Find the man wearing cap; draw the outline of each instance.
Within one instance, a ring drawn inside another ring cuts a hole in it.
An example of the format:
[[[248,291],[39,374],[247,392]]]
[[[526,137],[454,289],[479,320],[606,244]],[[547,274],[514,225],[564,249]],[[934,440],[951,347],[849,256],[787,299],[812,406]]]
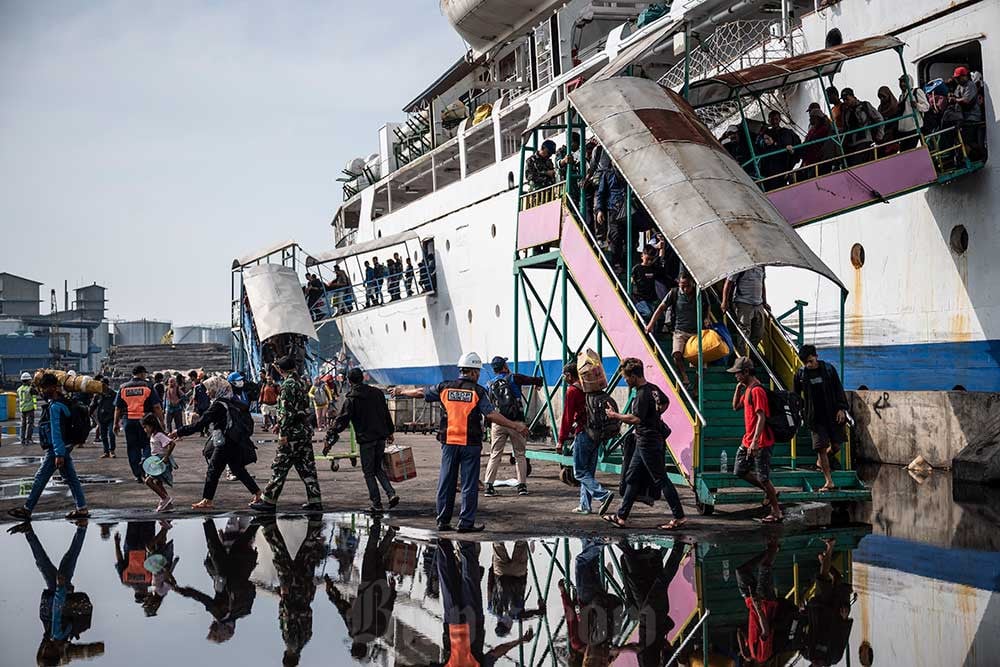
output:
[[[555,167],[551,158],[556,152],[556,143],[551,140],[545,140],[540,148],[525,161],[525,180],[528,184],[530,190],[539,190],[554,185],[556,181]]]
[[[478,384],[482,366],[482,362],[478,354],[471,352],[462,355],[458,362],[459,378],[441,383],[437,386],[405,390],[398,388],[392,389],[392,395],[422,398],[428,402],[440,402],[443,407],[438,437],[442,445],[442,456],[437,495],[437,526],[439,531],[452,530],[451,521],[453,515],[457,480],[461,469],[462,493],[462,506],[458,528],[459,532],[478,532],[485,529],[484,525],[475,523],[478,500],[478,488],[483,435],[482,420],[511,429],[526,438],[529,430],[524,423],[509,420],[497,411],[490,401],[485,388]]]
[[[145,475],[141,465],[143,460],[150,456],[150,440],[141,423],[144,414],[152,413],[163,424],[163,412],[160,400],[156,392],[146,379],[148,373],[143,365],[133,367],[131,380],[123,384],[119,391],[115,402],[114,425],[114,434],[120,434],[123,417],[127,454],[130,468],[137,482],[144,484]]]
[[[902,117],[898,125],[900,140],[900,148],[905,151],[916,147],[919,138],[917,134],[919,129],[923,126],[923,114],[929,110],[929,102],[926,94],[922,87],[913,87],[910,75],[904,74],[899,77],[899,87],[901,92],[899,98],[899,106]],[[915,110],[916,119],[913,118]]]
[[[30,520],[33,511],[53,473],[57,468],[70,491],[77,507],[65,517],[71,519],[86,519],[89,515],[83,490],[71,457],[71,446],[78,443],[67,442],[65,428],[71,417],[70,408],[54,374],[45,372],[40,381],[41,393],[48,403],[44,405],[39,425],[39,438],[45,451],[45,456],[35,475],[30,493],[23,506],[9,510],[8,514],[17,519]]]
[[[383,391],[364,383],[364,372],[358,367],[348,372],[350,386],[340,411],[333,423],[323,449],[323,456],[327,455],[342,431],[353,425],[360,452],[362,468],[370,499],[372,512],[381,512],[383,508],[379,486],[386,491],[389,509],[396,507],[399,500],[384,469],[385,446],[394,442],[394,425]]]
[[[20,377],[21,383],[18,387],[16,393],[17,408],[20,415],[21,440],[20,444],[25,446],[33,443],[34,417],[37,404],[36,396],[37,392],[31,384],[32,378],[31,373],[23,372]]]
[[[732,405],[734,412],[743,408],[745,431],[741,444],[737,451],[734,469],[734,473],[739,477],[763,490],[771,509],[770,514],[763,519],[761,523],[782,523],[783,517],[776,491],[770,480],[770,464],[774,438],[766,423],[769,412],[767,392],[755,375],[754,364],[750,358],[744,356],[737,358],[728,372],[734,374],[737,382],[732,401]]]
[[[491,359],[491,367],[496,376],[487,386],[487,391],[490,401],[500,414],[514,422],[523,422],[525,418],[523,397],[521,387],[526,386],[541,387],[544,381],[542,377],[528,376],[511,372],[507,364],[507,357],[496,356]],[[496,496],[494,484],[507,441],[510,441],[516,465],[518,486],[518,495],[527,495],[528,462],[525,453],[527,439],[517,431],[498,425],[491,427],[491,451],[487,466],[484,496]]]
[[[256,511],[273,513],[289,472],[294,467],[304,483],[308,502],[302,508],[308,511],[322,511],[322,502],[312,443],[313,430],[310,421],[310,405],[306,386],[296,372],[297,364],[293,356],[286,356],[275,362],[274,367],[283,379],[279,394],[277,421],[278,425],[279,443],[272,465],[272,477],[264,490],[262,499],[250,504],[250,508]]]
[[[953,94],[954,99],[962,109],[965,123],[977,123],[983,120],[982,110],[979,100],[978,85],[971,78],[970,70],[964,66],[959,66],[953,71],[953,76],[957,85]]]

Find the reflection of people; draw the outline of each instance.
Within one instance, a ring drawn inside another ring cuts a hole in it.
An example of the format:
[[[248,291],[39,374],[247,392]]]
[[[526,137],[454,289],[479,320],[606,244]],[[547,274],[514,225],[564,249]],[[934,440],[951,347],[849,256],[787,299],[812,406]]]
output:
[[[123,545],[120,533],[116,532],[114,538],[116,568],[122,584],[133,589],[135,602],[142,605],[147,616],[155,616],[165,596],[170,589],[168,578],[174,566],[173,542],[166,539],[171,526],[167,521],[161,521],[161,530],[156,532],[156,523],[152,521],[128,521]],[[148,558],[154,554],[158,557],[146,563]]]
[[[835,539],[825,539],[825,549],[819,556],[820,570],[806,600],[803,610],[805,614],[805,631],[802,642],[802,655],[814,665],[833,665],[839,663],[847,647],[853,622],[850,618],[852,587],[833,565]],[[858,652],[864,665],[864,653]]]
[[[451,540],[443,539],[438,542],[436,557],[438,573],[440,581],[444,620],[443,638],[446,660],[436,665],[457,665],[475,667],[490,667],[515,647],[531,640],[533,633],[530,629],[514,640],[500,644],[488,652],[485,651],[485,622],[481,587],[482,569],[478,563],[479,545],[474,542],[459,542],[457,548]]]
[[[636,548],[624,539],[619,544],[624,580],[630,603],[638,614],[639,641],[636,651],[639,667],[658,667],[664,664],[668,656],[663,655],[667,642],[667,635],[675,626],[669,614],[670,608],[668,589],[679,568],[684,552],[684,545],[676,542],[664,564],[663,549],[650,547]]]
[[[576,625],[576,645],[581,646],[583,653],[583,665],[608,665],[617,658],[619,650],[611,644],[623,618],[623,604],[619,597],[607,591],[601,563],[603,544],[596,539],[584,539],[582,551],[575,557],[576,583],[576,600],[579,607],[579,616]]]
[[[368,537],[364,553],[360,580],[356,598],[352,601],[345,598],[335,586],[328,574],[325,578],[327,595],[343,617],[352,641],[351,654],[356,660],[367,658],[369,645],[385,633],[388,628],[396,598],[395,582],[386,575],[386,562],[397,529],[389,528],[383,537],[379,518],[375,515]]]
[[[738,567],[736,573],[737,584],[748,611],[747,629],[745,635],[741,629],[737,635],[741,656],[745,659],[762,663],[786,649],[790,642],[789,634],[796,611],[793,603],[776,594],[773,571],[773,565],[779,549],[778,539],[770,538],[764,551]]]
[[[282,664],[286,667],[292,667],[299,664],[301,652],[312,636],[312,612],[311,605],[316,592],[314,573],[317,566],[324,557],[323,525],[319,517],[311,517],[308,522],[306,534],[294,559],[290,555],[282,535],[273,516],[265,516],[258,519],[272,553],[272,561],[279,580],[279,622],[285,647]]]
[[[498,542],[493,544],[493,557],[487,580],[488,610],[497,617],[496,634],[501,637],[508,636],[515,622],[522,621],[528,618],[544,614],[543,601],[539,600],[538,608],[531,610],[525,609],[528,574],[529,554],[529,546],[526,540],[517,540],[512,551],[508,552],[506,545]]]
[[[259,556],[253,542],[259,525],[253,524],[247,527],[240,524],[240,518],[230,518],[225,530],[218,532],[212,519],[205,519],[203,525],[208,551],[204,564],[215,585],[213,597],[191,587],[177,585],[174,589],[178,594],[201,603],[213,619],[207,637],[211,642],[222,643],[233,637],[237,620],[250,615],[256,594],[256,587],[249,581]]]
[[[39,605],[39,615],[43,625],[43,636],[37,652],[37,664],[42,665],[64,665],[76,658],[90,658],[104,654],[104,643],[72,644],[74,640],[90,627],[93,608],[89,598],[85,593],[75,591],[72,579],[85,538],[87,527],[86,522],[79,522],[69,547],[56,569],[29,523],[23,523],[9,530],[24,533],[38,569],[45,583]]]

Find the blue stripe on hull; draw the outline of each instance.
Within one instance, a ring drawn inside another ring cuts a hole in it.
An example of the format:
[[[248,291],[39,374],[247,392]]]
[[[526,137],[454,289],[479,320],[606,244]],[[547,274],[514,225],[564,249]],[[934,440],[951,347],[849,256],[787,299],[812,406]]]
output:
[[[845,352],[846,371],[844,381],[845,388],[854,389],[864,385],[873,390],[897,391],[950,390],[959,385],[970,391],[1000,392],[1000,340],[971,342],[874,346],[847,348]],[[369,371],[375,382],[385,385],[430,385],[457,377],[457,368],[452,365],[422,367],[380,368]],[[545,377],[554,383],[561,373],[562,363],[559,359],[543,361]],[[837,348],[826,348],[820,351],[824,359],[836,365],[838,358]],[[605,357],[604,364],[610,377],[619,363],[615,357]],[[515,370],[530,375],[534,369],[534,363],[522,361]],[[484,383],[494,376],[487,366],[480,381]]]
[[[856,562],[907,572],[921,576],[964,585],[987,591],[1000,591],[1000,553],[959,549],[952,549],[880,535],[868,535],[862,539],[858,547],[852,554]]]
[[[960,386],[969,391],[1000,392],[1000,339],[965,342],[852,347],[845,350],[845,389],[855,389],[863,385],[873,390],[900,391],[947,390]],[[838,357],[837,348],[826,348],[821,351],[823,358],[835,364]]]

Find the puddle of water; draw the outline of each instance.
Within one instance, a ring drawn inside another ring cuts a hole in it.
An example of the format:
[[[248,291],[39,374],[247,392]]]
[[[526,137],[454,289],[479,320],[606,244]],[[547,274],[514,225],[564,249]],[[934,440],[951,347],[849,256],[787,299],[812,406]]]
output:
[[[992,665],[1000,649],[1000,554],[968,544],[960,548],[883,531],[877,523],[729,543],[695,544],[553,538],[501,543],[478,543],[434,538],[405,530],[399,533],[365,515],[331,515],[315,519],[252,520],[246,517],[95,523],[80,528],[66,522],[35,522],[32,534],[0,534],[0,636],[6,664],[31,664],[39,654],[90,658],[95,665],[143,665],[210,664],[392,665],[493,664],[502,665],[663,665],[683,643],[681,664],[742,665],[739,652],[777,659],[774,664],[897,665]],[[48,601],[65,591],[64,579],[74,586],[56,624]],[[772,640],[763,642],[756,631],[758,612],[771,622]],[[973,513],[962,506],[959,526]],[[751,648],[739,643],[749,632]],[[41,592],[41,611],[32,612]],[[66,639],[53,636],[62,627]]]
[[[5,456],[0,458],[0,468],[24,467],[29,466],[38,466],[44,458],[40,456]]]
[[[26,498],[30,493],[34,477],[23,477],[0,482],[0,499],[11,499]],[[113,484],[122,483],[121,479],[95,474],[80,474],[79,479],[84,486],[95,484]],[[46,496],[57,493],[62,493],[69,495],[68,485],[57,475],[52,476],[41,495]]]

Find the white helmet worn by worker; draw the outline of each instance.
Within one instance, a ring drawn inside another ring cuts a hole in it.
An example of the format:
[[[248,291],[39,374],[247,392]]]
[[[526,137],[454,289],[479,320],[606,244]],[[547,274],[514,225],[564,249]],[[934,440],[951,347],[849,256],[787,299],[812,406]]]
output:
[[[27,372],[23,372],[20,376],[20,380],[23,381],[28,381],[32,379],[32,378],[31,374]]]
[[[468,352],[461,356],[457,364],[459,369],[481,369],[483,365],[482,361],[478,354],[474,352]]]

